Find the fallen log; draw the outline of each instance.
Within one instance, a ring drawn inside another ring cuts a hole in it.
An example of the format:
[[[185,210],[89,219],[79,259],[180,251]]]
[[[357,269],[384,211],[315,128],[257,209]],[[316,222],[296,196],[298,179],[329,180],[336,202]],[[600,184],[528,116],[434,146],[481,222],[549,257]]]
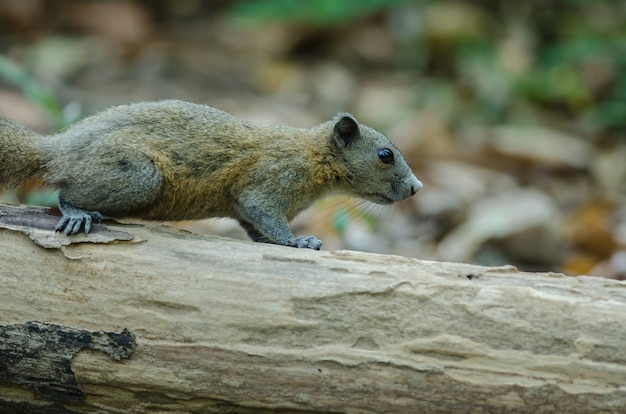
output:
[[[97,225],[93,234],[68,237],[52,232],[56,221],[45,209],[0,205],[0,412],[101,412],[124,413],[150,412],[257,413],[626,413],[626,282],[590,277],[571,278],[560,274],[519,272],[513,267],[492,268],[346,251],[310,251],[199,235],[162,226]]]

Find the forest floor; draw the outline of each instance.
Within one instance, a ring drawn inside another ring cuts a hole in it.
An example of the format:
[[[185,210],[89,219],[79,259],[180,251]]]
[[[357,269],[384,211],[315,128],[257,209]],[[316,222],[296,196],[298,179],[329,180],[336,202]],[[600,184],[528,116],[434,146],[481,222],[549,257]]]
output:
[[[107,107],[135,101],[175,98],[213,105],[255,123],[282,123],[307,128],[329,119],[342,110],[351,112],[361,121],[385,132],[399,147],[425,186],[413,199],[385,208],[343,199],[324,199],[295,219],[292,226],[296,234],[314,234],[324,241],[324,249],[350,249],[395,254],[426,259],[494,265],[513,264],[524,270],[553,270],[572,275],[587,274],[623,279],[626,275],[626,143],[619,129],[598,126],[558,105],[532,105],[510,92],[508,79],[476,58],[457,61],[447,48],[455,38],[498,25],[496,16],[476,5],[406,7],[393,9],[330,26],[291,22],[253,23],[234,18],[229,11],[233,2],[64,2],[31,1],[7,2],[0,7],[0,52],[25,71],[42,90],[49,91],[60,104],[46,106],[26,81],[14,81],[0,68],[0,114],[43,133],[52,133],[63,125]],[[514,72],[535,58],[526,38],[534,29],[515,26],[501,37],[490,37]],[[195,231],[245,238],[244,232],[230,220],[208,220],[176,224]],[[29,188],[0,195],[0,201],[54,204],[53,194]],[[464,16],[456,31],[446,32],[438,26],[423,25],[419,36],[414,33],[412,17],[427,15],[435,21],[455,21],[459,14]],[[591,77],[601,90],[615,81],[614,64],[598,62]],[[495,102],[516,116],[484,118],[483,110],[488,100],[490,114]]]

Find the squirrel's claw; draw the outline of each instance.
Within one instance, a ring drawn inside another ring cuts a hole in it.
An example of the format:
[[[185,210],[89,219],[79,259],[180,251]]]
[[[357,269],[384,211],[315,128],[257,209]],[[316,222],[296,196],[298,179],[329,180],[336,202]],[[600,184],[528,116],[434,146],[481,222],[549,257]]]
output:
[[[293,247],[302,248],[309,248],[315,250],[319,250],[322,246],[322,241],[313,236],[306,237],[300,236],[291,239],[289,245]]]
[[[77,234],[82,227],[87,235],[90,231],[92,222],[101,223],[104,217],[97,211],[89,211],[76,209],[76,210],[69,214],[65,212],[55,228],[55,232],[61,232],[67,235],[72,235]]]

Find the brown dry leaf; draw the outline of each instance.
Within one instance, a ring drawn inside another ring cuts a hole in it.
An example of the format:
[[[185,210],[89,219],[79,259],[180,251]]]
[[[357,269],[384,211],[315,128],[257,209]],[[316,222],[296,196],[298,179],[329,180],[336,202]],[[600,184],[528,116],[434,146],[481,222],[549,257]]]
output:
[[[2,22],[4,30],[32,30],[40,27],[41,22],[45,20],[45,8],[43,2],[36,0],[4,0],[1,5],[0,10],[0,22]]]
[[[567,218],[566,223],[566,228],[570,232],[572,244],[590,252],[603,258],[610,257],[616,249],[618,244],[615,238],[611,225],[611,221],[614,208],[612,205],[600,202],[593,202],[582,207]]]
[[[80,2],[73,4],[67,15],[71,24],[78,28],[107,38],[117,43],[129,45],[142,45],[153,32],[151,19],[146,9],[140,5],[128,2]]]
[[[512,190],[484,198],[473,204],[465,221],[451,232],[439,245],[439,256],[441,260],[460,262],[469,262],[484,243],[491,241],[499,241],[503,249],[512,257],[537,263],[559,263],[563,241],[563,236],[560,231],[562,218],[559,210],[553,200],[544,193],[533,189],[512,189]]]
[[[590,143],[578,137],[547,129],[535,127],[531,128],[514,126],[502,126],[486,129],[485,132],[487,148],[497,155],[519,160],[542,164],[547,166],[556,167],[583,168],[587,167],[590,161],[591,149]]]
[[[595,185],[600,189],[607,199],[614,201],[623,205],[626,200],[626,161],[626,144],[623,142],[619,142],[612,145],[595,149],[593,153],[593,160],[590,167]]]
[[[602,260],[599,256],[586,251],[577,250],[567,254],[562,264],[563,271],[568,274],[581,275],[590,275],[592,274],[600,276],[600,274],[592,273],[593,269],[597,269]]]

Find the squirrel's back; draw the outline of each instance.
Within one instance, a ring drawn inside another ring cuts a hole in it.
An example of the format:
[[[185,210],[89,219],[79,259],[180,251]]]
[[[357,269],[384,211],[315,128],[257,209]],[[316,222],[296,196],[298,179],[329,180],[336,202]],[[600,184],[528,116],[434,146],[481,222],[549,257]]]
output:
[[[69,186],[85,208],[99,210],[112,217],[128,215],[157,220],[176,220],[205,218],[211,216],[233,216],[233,205],[246,187],[276,182],[276,188],[268,188],[269,192],[277,193],[292,191],[304,194],[308,191],[302,183],[308,182],[310,171],[307,148],[314,144],[322,147],[325,142],[307,143],[307,130],[284,126],[256,126],[228,113],[212,107],[176,100],[164,100],[155,102],[144,102],[113,107],[83,120],[56,136],[58,145],[51,160],[47,183],[55,187]],[[133,181],[137,187],[133,191],[154,194],[141,205],[126,202],[120,197],[118,202],[109,201],[106,208],[99,206],[101,197],[93,192],[93,183],[103,176],[111,188],[123,186],[130,174],[144,178]],[[317,194],[300,197],[307,206]],[[290,178],[286,183],[279,177],[287,173]],[[302,208],[297,202],[294,207]]]

